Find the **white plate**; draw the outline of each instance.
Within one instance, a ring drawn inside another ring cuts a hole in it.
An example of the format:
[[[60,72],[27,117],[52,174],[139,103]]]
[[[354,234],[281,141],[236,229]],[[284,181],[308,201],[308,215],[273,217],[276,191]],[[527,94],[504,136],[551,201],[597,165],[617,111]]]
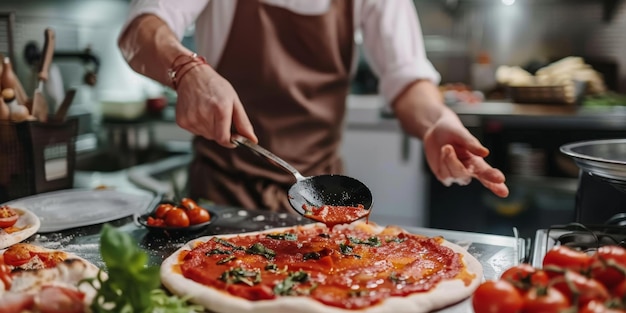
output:
[[[114,190],[63,190],[36,195],[11,201],[6,204],[15,207],[28,209],[37,215],[42,224],[38,232],[52,232],[77,227],[98,224],[118,219],[138,213],[145,212],[154,197],[147,195],[133,194],[121,192]]]
[[[40,221],[34,213],[29,210],[21,208],[11,207],[21,215],[16,222],[13,227],[20,228],[20,230],[15,232],[9,233],[0,230],[0,249],[3,249],[20,242],[26,239],[37,232],[40,228]]]

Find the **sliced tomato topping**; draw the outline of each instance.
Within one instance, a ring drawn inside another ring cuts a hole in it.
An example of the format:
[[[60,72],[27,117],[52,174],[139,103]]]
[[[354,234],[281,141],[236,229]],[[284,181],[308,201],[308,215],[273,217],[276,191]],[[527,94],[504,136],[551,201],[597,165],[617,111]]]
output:
[[[41,313],[81,313],[85,312],[85,306],[83,302],[84,294],[79,291],[56,286],[49,286],[41,290],[37,296],[38,297],[39,309]]]
[[[11,208],[7,206],[0,206],[0,228],[7,228],[13,226],[17,221],[19,217],[19,215],[16,211]]]
[[[21,312],[26,311],[30,309],[34,306],[34,295],[21,293],[8,292],[0,296],[0,313],[10,313]]]
[[[8,248],[3,254],[4,258],[4,263],[11,266],[19,266],[23,265],[27,263],[31,260],[33,256],[28,248],[24,245],[20,244],[16,244]]]

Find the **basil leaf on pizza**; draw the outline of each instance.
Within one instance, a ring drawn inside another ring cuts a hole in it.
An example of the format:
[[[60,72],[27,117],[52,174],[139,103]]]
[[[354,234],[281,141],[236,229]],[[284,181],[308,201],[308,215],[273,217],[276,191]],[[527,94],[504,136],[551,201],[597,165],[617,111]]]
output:
[[[439,237],[432,238],[409,233],[396,226],[382,227],[362,222],[337,226],[330,229],[320,223],[251,233],[201,237],[186,244],[163,262],[160,274],[163,285],[172,292],[217,313],[258,312],[291,312],[310,313],[333,312],[429,312],[458,302],[470,296],[482,279],[482,268],[479,262],[464,249]]]

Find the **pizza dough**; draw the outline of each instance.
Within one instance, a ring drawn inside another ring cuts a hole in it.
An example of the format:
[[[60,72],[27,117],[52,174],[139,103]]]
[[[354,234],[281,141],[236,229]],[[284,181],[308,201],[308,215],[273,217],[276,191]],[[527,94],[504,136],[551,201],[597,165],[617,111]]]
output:
[[[294,228],[287,227],[251,233],[202,237],[187,243],[164,261],[161,267],[161,279],[164,286],[172,292],[182,297],[189,297],[190,301],[204,306],[210,310],[221,313],[260,313],[283,312],[306,313],[344,313],[348,312],[371,313],[430,312],[459,302],[470,296],[480,283],[482,279],[482,267],[478,261],[464,249],[459,246],[444,240],[442,245],[448,247],[462,256],[467,272],[474,275],[469,284],[465,284],[462,279],[451,279],[442,281],[432,289],[426,292],[414,293],[407,296],[386,298],[380,303],[363,309],[353,310],[330,306],[305,296],[282,296],[269,300],[251,301],[246,299],[215,288],[203,285],[183,276],[178,265],[181,258],[181,253],[190,250],[198,244],[210,240],[214,237],[224,238],[260,234],[284,232]],[[382,231],[384,227],[358,222],[344,227],[369,227],[376,234]],[[317,223],[304,226],[295,226],[304,228],[311,227],[324,227]]]
[[[3,249],[15,244],[23,241],[28,238],[34,234],[39,230],[40,226],[40,221],[36,215],[32,212],[26,209],[22,208],[18,208],[11,206],[11,208],[20,214],[20,216],[15,225],[11,227],[19,230],[14,232],[8,233],[4,230],[0,228],[0,249]]]
[[[29,262],[15,269],[11,275],[12,279],[10,288],[7,291],[4,285],[0,286],[0,300],[4,293],[36,293],[47,286],[55,286],[78,290],[85,294],[84,304],[90,304],[96,293],[95,289],[87,283],[82,284],[77,288],[78,283],[85,279],[97,277],[100,269],[90,262],[74,254],[45,248],[29,244],[17,244],[34,253],[40,253],[52,256],[47,258],[56,264],[50,267],[45,267],[43,262],[35,255]],[[0,255],[3,255],[7,250],[0,250]]]

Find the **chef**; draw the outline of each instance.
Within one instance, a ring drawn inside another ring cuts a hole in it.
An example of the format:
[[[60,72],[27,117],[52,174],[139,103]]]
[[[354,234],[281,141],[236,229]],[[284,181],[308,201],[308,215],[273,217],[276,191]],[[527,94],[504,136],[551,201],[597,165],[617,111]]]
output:
[[[286,192],[295,181],[292,175],[245,149],[235,149],[230,136],[238,133],[258,143],[294,166],[305,176],[341,173],[343,169],[339,151],[348,92],[357,54],[355,48],[355,31],[359,30],[363,38],[363,47],[371,66],[380,78],[380,91],[406,132],[422,140],[428,165],[443,184],[468,184],[473,177],[498,196],[505,197],[509,193],[502,172],[488,165],[484,159],[489,152],[462,124],[454,112],[445,106],[437,88],[440,77],[426,57],[420,26],[414,4],[409,0],[378,1],[370,0],[135,0],[131,2],[129,18],[119,38],[119,46],[125,59],[134,70],[177,90],[176,119],[178,125],[196,135],[193,142],[195,154],[189,170],[189,191],[191,197],[208,199],[216,203],[240,207],[279,210],[290,208]],[[181,43],[184,32],[195,26],[195,49],[190,49]]]

